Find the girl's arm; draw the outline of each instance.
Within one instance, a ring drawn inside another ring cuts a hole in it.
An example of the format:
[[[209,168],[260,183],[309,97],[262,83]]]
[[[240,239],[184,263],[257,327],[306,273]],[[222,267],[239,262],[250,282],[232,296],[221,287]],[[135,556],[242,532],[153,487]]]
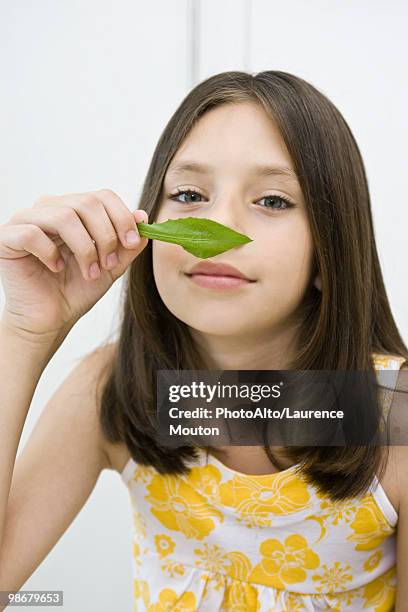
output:
[[[81,509],[91,493],[102,470],[109,467],[108,457],[99,426],[94,383],[108,353],[103,349],[86,356],[72,371],[47,403],[26,445],[13,466],[20,436],[31,399],[42,370],[40,355],[31,355],[14,339],[7,338],[0,330],[0,364],[2,368],[0,388],[0,419],[2,440],[0,462],[0,501],[8,499],[4,512],[2,538],[0,544],[0,591],[19,590],[41,563],[58,541]],[[8,495],[8,488],[10,479],[12,484]],[[6,356],[5,347],[11,351]]]

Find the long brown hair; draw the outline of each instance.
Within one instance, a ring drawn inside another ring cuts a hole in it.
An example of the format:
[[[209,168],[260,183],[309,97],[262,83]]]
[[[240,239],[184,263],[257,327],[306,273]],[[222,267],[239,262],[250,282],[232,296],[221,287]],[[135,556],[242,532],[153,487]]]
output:
[[[373,372],[372,353],[398,354],[408,359],[408,350],[401,337],[391,311],[384,284],[375,242],[370,199],[366,175],[361,155],[350,128],[338,110],[324,94],[304,80],[289,73],[270,70],[253,75],[238,71],[220,73],[201,82],[186,96],[167,124],[157,144],[143,186],[138,206],[148,212],[150,222],[154,222],[161,202],[163,179],[173,157],[196,122],[209,110],[220,105],[247,102],[259,102],[279,128],[293,162],[307,207],[315,249],[314,276],[319,270],[321,277],[321,292],[311,284],[301,305],[302,324],[299,330],[300,350],[288,369],[301,370],[365,370]],[[159,295],[154,281],[152,265],[152,246],[150,241],[126,272],[120,334],[114,358],[110,363],[101,398],[100,423],[106,439],[114,443],[124,442],[136,463],[153,466],[161,474],[186,474],[197,457],[196,446],[184,446],[174,449],[161,446],[156,440],[156,371],[160,369],[206,369],[186,325],[168,310]],[[365,493],[375,473],[380,477],[386,466],[381,446],[367,445],[350,447],[285,447],[285,453],[293,462],[300,463],[305,477],[333,499],[343,499]],[[279,465],[270,448],[266,447],[269,458]]]

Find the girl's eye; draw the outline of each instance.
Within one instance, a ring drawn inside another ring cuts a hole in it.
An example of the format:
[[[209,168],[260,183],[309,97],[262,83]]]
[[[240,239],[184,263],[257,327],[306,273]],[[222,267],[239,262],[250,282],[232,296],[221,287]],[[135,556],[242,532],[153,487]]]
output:
[[[194,190],[188,189],[186,190],[178,190],[176,194],[168,194],[170,199],[189,204],[199,203],[201,201],[196,198],[202,198],[203,196],[198,192]],[[288,199],[282,196],[274,194],[274,195],[265,196],[257,201],[268,200],[277,200],[284,204],[284,207],[280,206],[277,208],[273,208],[273,204],[271,205],[260,205],[263,207],[268,209],[277,210],[284,210],[294,206],[294,204]],[[184,195],[193,199],[189,200],[178,200],[177,198]]]
[[[181,195],[189,194],[188,195],[188,197],[192,197],[194,198],[190,201],[185,201],[177,200],[177,201],[185,203],[195,203],[199,201],[196,198],[196,196],[200,197],[204,197],[198,192],[193,190],[187,189],[189,190],[178,190],[176,194],[170,194],[169,197],[171,199],[176,199]]]
[[[283,209],[281,206],[278,208],[273,208],[273,206],[264,205],[260,205],[266,208],[269,208],[273,210],[284,210],[294,206],[292,202],[288,199],[282,196],[276,195],[268,195],[270,196],[265,196],[258,201],[267,200],[277,200],[283,202],[285,205]]]

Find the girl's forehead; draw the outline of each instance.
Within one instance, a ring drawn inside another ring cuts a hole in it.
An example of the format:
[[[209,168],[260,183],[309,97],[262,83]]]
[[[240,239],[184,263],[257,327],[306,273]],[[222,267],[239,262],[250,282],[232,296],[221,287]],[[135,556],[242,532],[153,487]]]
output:
[[[270,177],[278,177],[287,181],[297,182],[297,175],[291,164],[287,164],[285,161],[274,163],[271,165],[260,163],[254,163],[249,158],[245,166],[249,174],[257,178]],[[169,176],[179,176],[188,174],[206,176],[217,173],[217,165],[192,159],[181,159],[171,164],[167,172]]]
[[[247,142],[256,147],[263,146],[286,147],[276,120],[259,104],[253,103],[241,103],[239,104],[222,104],[205,112],[202,116],[197,119],[185,137],[180,149],[193,149],[195,153],[191,156],[196,157],[196,152],[195,148],[210,143],[216,142],[218,147],[226,148],[229,143],[235,144]]]

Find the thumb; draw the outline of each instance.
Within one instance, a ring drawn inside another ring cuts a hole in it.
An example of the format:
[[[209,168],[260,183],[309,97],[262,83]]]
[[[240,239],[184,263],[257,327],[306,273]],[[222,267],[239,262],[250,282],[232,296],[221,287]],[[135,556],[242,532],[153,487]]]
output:
[[[136,221],[136,223],[138,223],[142,222],[147,224],[148,222],[148,214],[145,210],[137,208],[133,213]]]
[[[125,248],[122,244],[118,243],[118,248],[119,264],[109,272],[115,281],[118,278],[125,272],[128,267],[136,258],[147,245],[149,240],[148,238],[140,236],[137,244],[131,248]],[[137,209],[132,212],[136,223],[148,223],[148,213],[142,209]]]

